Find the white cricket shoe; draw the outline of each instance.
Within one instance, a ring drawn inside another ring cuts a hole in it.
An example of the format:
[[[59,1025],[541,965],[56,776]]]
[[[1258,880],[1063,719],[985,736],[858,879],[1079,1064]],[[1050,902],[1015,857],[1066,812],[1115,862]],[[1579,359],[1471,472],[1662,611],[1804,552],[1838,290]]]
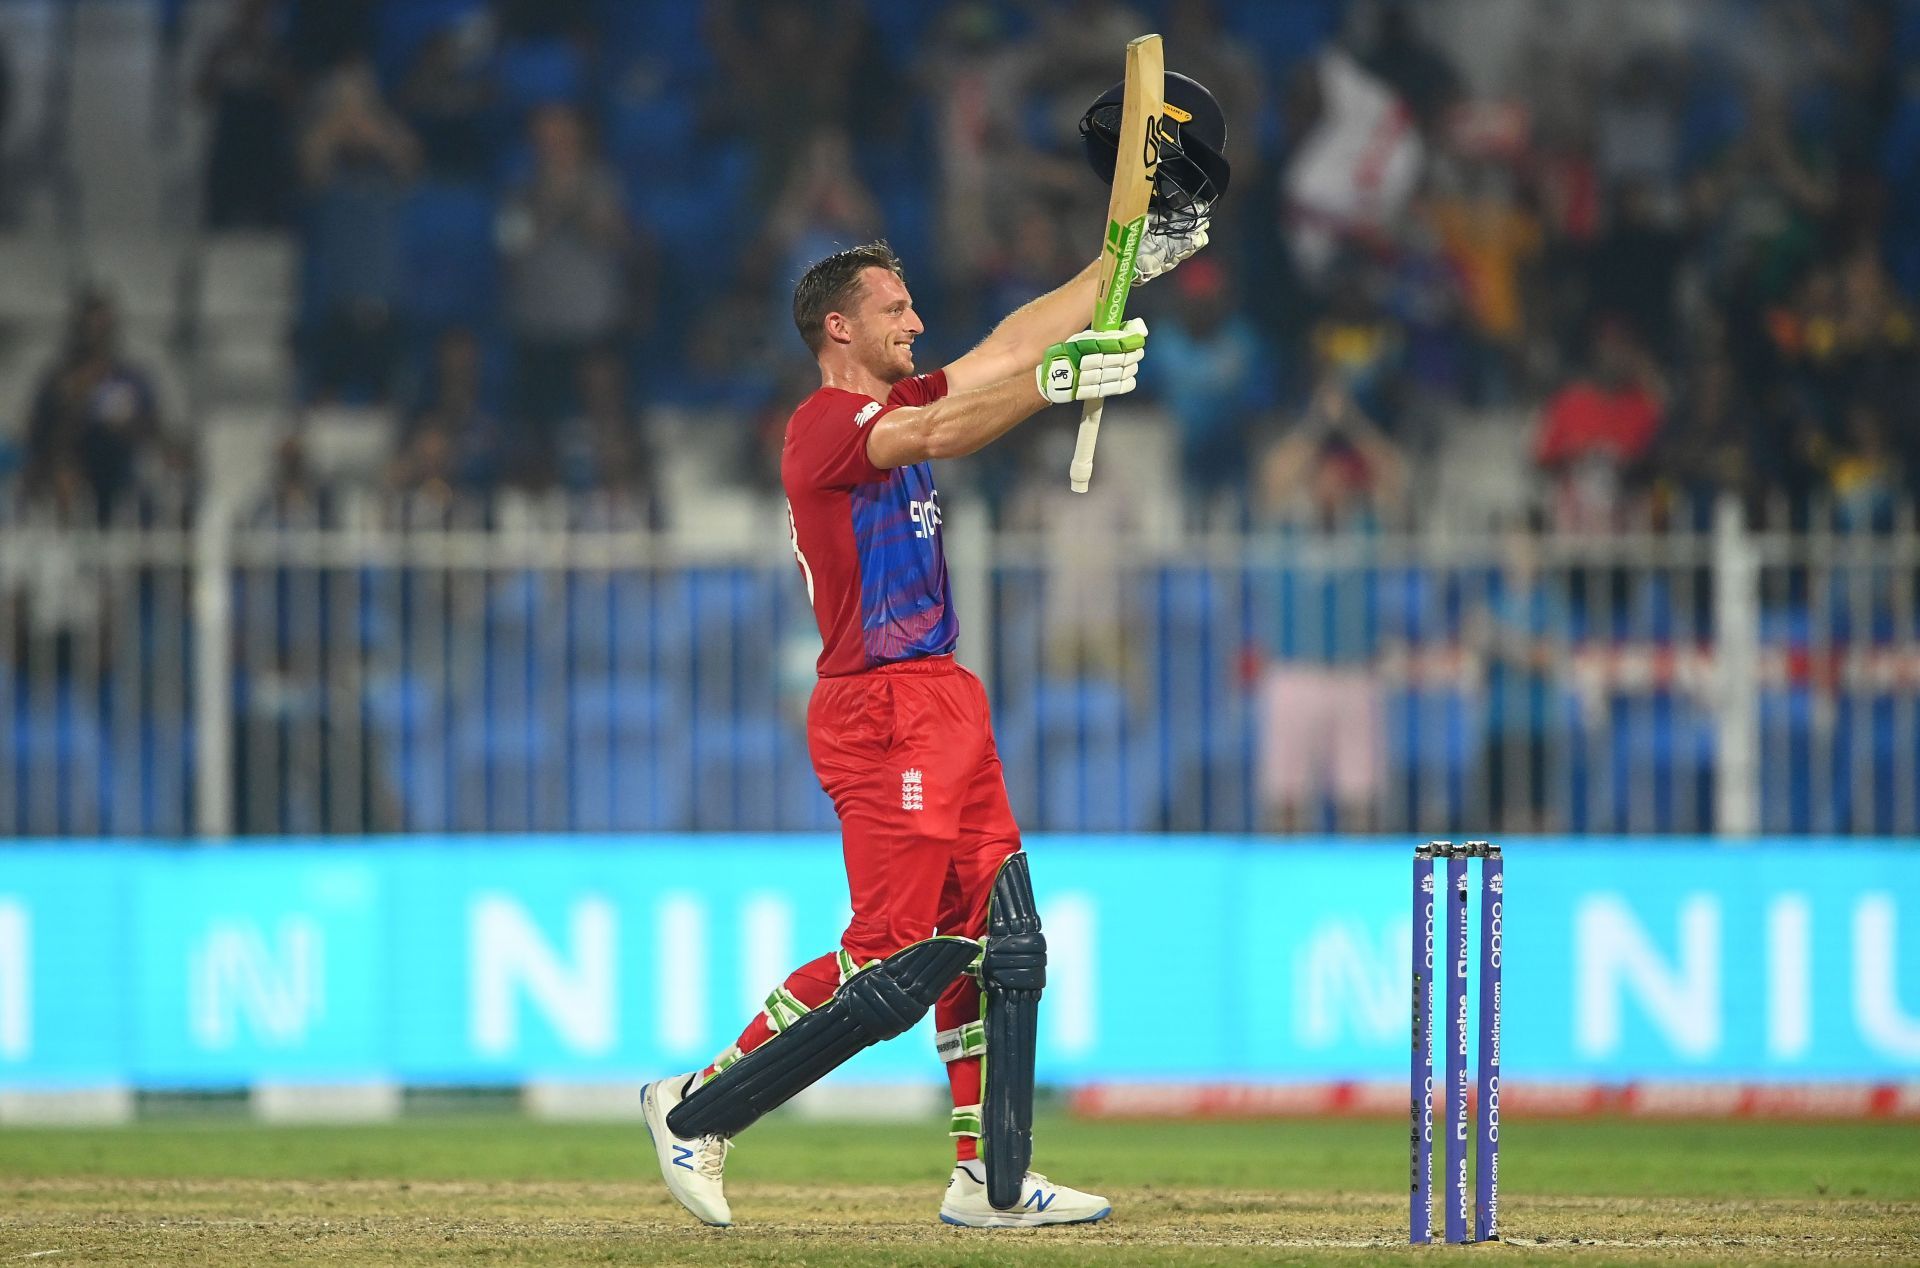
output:
[[[1094,1222],[1106,1218],[1112,1210],[1108,1199],[1054,1184],[1041,1174],[1030,1171],[1024,1177],[1020,1205],[1006,1212],[992,1207],[987,1196],[983,1162],[956,1162],[939,1214],[943,1223],[973,1228],[1026,1227]]]
[[[667,1115],[690,1089],[698,1072],[649,1083],[642,1091],[644,1120],[655,1147],[662,1174],[669,1192],[686,1209],[706,1224],[723,1227],[731,1225],[731,1209],[724,1195],[722,1175],[727,1152],[732,1148],[732,1140],[714,1135],[685,1139],[675,1136],[666,1124]]]

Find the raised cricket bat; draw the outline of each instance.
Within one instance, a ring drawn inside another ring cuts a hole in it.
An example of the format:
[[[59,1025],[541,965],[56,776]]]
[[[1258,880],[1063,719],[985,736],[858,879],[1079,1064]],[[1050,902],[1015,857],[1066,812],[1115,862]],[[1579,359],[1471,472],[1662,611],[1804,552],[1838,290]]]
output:
[[[1102,265],[1092,325],[1095,330],[1112,330],[1124,323],[1126,304],[1133,278],[1134,260],[1145,229],[1159,159],[1158,132],[1164,105],[1164,56],[1161,36],[1154,34],[1137,37],[1127,45],[1121,123],[1102,254]],[[1098,399],[1085,402],[1070,471],[1070,488],[1079,494],[1088,491],[1104,402]]]

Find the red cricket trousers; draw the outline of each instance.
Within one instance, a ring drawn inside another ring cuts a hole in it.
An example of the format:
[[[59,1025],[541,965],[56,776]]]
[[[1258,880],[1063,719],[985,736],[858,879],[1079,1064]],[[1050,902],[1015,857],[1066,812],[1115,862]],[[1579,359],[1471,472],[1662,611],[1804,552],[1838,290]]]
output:
[[[901,662],[856,675],[820,680],[811,699],[808,718],[809,746],[815,771],[839,814],[854,916],[841,944],[858,962],[882,957],[936,933],[979,938],[984,932],[987,901],[998,867],[1021,846],[991,729],[988,701],[979,679],[948,656]]]
[[[1000,864],[1021,847],[992,733],[988,701],[979,679],[948,656],[895,663],[854,675],[823,679],[815,687],[808,710],[809,749],[814,768],[840,819],[853,916],[842,938],[843,955],[825,955],[795,971],[778,992],[803,1009],[817,1007],[833,994],[846,972],[937,933],[977,938],[984,935],[988,900]],[[942,995],[935,1008],[935,1026],[944,1032],[980,1018],[978,985],[965,974]],[[947,1064],[956,1109],[977,1106],[981,1093],[979,1057],[962,1057]],[[742,1033],[736,1051],[749,1052],[775,1032],[772,1018],[763,1012]],[[956,1116],[959,1156],[974,1157],[974,1133],[960,1133]]]

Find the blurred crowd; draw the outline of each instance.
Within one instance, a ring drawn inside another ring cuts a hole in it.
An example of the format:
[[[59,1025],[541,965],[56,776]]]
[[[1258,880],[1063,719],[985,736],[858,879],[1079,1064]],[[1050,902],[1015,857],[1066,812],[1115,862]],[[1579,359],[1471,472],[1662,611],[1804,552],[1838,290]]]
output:
[[[1627,35],[1603,50],[1564,37],[1567,4],[1529,4],[1512,57],[1469,75],[1451,17],[1472,6],[1381,0],[962,1],[938,6],[819,0],[236,0],[189,78],[208,125],[201,218],[209,231],[279,229],[298,236],[301,264],[295,342],[301,403],[383,411],[393,419],[396,488],[600,488],[654,500],[660,461],[649,421],[666,408],[712,417],[738,446],[736,470],[772,490],[784,416],[813,380],[787,316],[792,279],[822,252],[883,234],[902,252],[927,329],[920,359],[932,367],[1088,257],[1106,196],[1077,151],[1079,113],[1118,76],[1118,48],[1141,29],[1165,32],[1171,66],[1206,82],[1225,105],[1235,176],[1206,253],[1140,295],[1156,336],[1144,386],[1173,420],[1185,502],[1193,522],[1254,524],[1302,511],[1328,522],[1397,509],[1410,472],[1436,460],[1466,417],[1514,419],[1543,522],[1572,532],[1701,513],[1716,496],[1830,498],[1845,524],[1882,523],[1920,481],[1920,7],[1909,0],[1700,0],[1681,29]],[[137,478],[187,479],[156,421],[151,385],[115,352],[110,298],[90,294],[33,407],[27,465],[37,488],[74,483],[110,500]],[[967,473],[999,508],[1014,504],[1039,429],[1025,429]],[[299,454],[288,452],[282,481],[298,485]]]

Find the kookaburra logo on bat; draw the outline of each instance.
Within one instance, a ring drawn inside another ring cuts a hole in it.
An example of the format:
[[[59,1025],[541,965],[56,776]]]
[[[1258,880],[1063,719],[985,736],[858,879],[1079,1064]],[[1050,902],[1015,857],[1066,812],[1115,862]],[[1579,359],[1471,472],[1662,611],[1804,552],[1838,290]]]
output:
[[[1179,125],[1192,121],[1191,113],[1170,103],[1162,103],[1163,112],[1154,125],[1145,131],[1143,161],[1146,175],[1150,178],[1155,177],[1160,154],[1160,144],[1162,140],[1177,146],[1179,142]]]

